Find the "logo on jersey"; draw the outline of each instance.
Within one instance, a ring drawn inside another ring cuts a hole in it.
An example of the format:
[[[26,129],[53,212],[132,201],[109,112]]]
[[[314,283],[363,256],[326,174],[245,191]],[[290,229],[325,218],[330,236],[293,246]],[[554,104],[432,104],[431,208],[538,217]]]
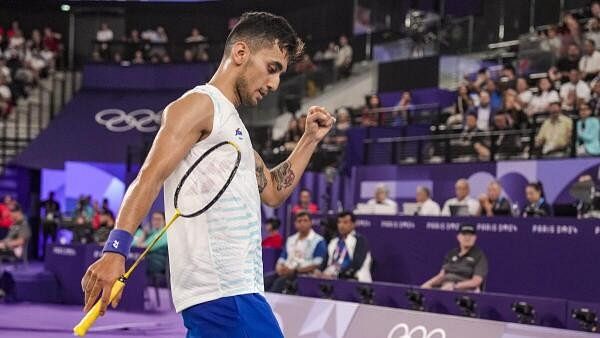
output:
[[[235,136],[240,140],[244,139],[243,138],[243,134],[240,128],[237,128],[235,131]]]

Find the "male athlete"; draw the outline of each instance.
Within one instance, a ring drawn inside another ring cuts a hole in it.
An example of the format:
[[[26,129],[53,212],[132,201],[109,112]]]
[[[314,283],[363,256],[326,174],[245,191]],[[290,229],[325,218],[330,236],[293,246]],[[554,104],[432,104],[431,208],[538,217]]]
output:
[[[232,141],[240,145],[241,163],[233,180],[222,197],[205,213],[195,218],[181,218],[167,231],[171,274],[171,285],[176,311],[182,313],[184,324],[188,330],[187,337],[232,338],[243,337],[262,338],[283,336],[270,307],[262,295],[263,285],[260,231],[260,201],[273,207],[281,204],[291,193],[298,183],[317,145],[328,133],[335,120],[323,107],[311,107],[308,112],[305,132],[289,158],[272,170],[267,169],[262,159],[253,149],[246,130],[236,108],[242,105],[256,106],[263,97],[278,88],[280,76],[302,52],[303,44],[287,21],[283,17],[262,12],[244,14],[228,36],[223,57],[217,71],[208,84],[196,87],[166,107],[162,116],[162,124],[142,169],[127,191],[116,221],[116,229],[112,231],[107,243],[119,242],[118,248],[106,244],[103,256],[89,267],[81,282],[85,295],[85,313],[91,308],[99,296],[102,302],[101,315],[106,311],[112,285],[125,270],[125,260],[132,234],[140,223],[164,184],[166,215],[169,219],[174,213],[172,198],[176,186],[189,166],[206,150],[223,141]],[[197,181],[211,173],[198,173]],[[114,308],[120,300],[120,295],[111,303]]]

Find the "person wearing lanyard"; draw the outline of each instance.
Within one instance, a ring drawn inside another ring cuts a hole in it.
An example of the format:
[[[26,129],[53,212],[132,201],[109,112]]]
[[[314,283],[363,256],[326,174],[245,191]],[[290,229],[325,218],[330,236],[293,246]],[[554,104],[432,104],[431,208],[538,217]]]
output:
[[[355,279],[361,282],[371,282],[372,280],[370,269],[372,260],[368,243],[366,239],[355,231],[355,216],[350,212],[343,212],[338,214],[337,221],[339,236],[331,240],[328,246],[328,256],[327,263],[322,272],[316,270],[315,275],[319,277],[326,278]]]
[[[539,181],[534,183],[529,183],[526,187],[526,198],[530,204],[524,209],[522,216],[525,217],[539,217],[552,216],[553,214],[551,206],[545,201],[542,184]]]
[[[277,262],[275,274],[265,276],[265,290],[281,293],[289,283],[293,283],[298,275],[309,274],[313,273],[324,261],[326,254],[326,245],[322,237],[312,229],[312,222],[310,214],[305,211],[301,211],[296,216],[295,223],[296,233],[292,235],[287,239],[281,255]]]

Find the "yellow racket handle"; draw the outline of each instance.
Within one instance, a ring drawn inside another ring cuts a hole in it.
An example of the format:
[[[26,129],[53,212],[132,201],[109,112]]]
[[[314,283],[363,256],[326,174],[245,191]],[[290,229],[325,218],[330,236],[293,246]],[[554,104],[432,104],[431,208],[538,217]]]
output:
[[[74,336],[84,336],[100,315],[101,302],[100,298],[95,304],[87,313],[82,320],[73,328]],[[120,277],[113,285],[110,296],[109,304],[115,299],[117,295],[121,292],[125,285],[125,279]]]

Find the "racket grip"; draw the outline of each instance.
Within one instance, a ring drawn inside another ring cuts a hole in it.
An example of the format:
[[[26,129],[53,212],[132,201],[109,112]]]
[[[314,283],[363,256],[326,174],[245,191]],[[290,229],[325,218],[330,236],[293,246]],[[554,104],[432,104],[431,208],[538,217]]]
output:
[[[79,323],[73,328],[74,336],[84,336],[100,315],[101,299],[99,299],[92,308],[86,314]],[[109,303],[113,301],[121,290],[125,287],[125,279],[121,276],[113,285],[111,291]]]

